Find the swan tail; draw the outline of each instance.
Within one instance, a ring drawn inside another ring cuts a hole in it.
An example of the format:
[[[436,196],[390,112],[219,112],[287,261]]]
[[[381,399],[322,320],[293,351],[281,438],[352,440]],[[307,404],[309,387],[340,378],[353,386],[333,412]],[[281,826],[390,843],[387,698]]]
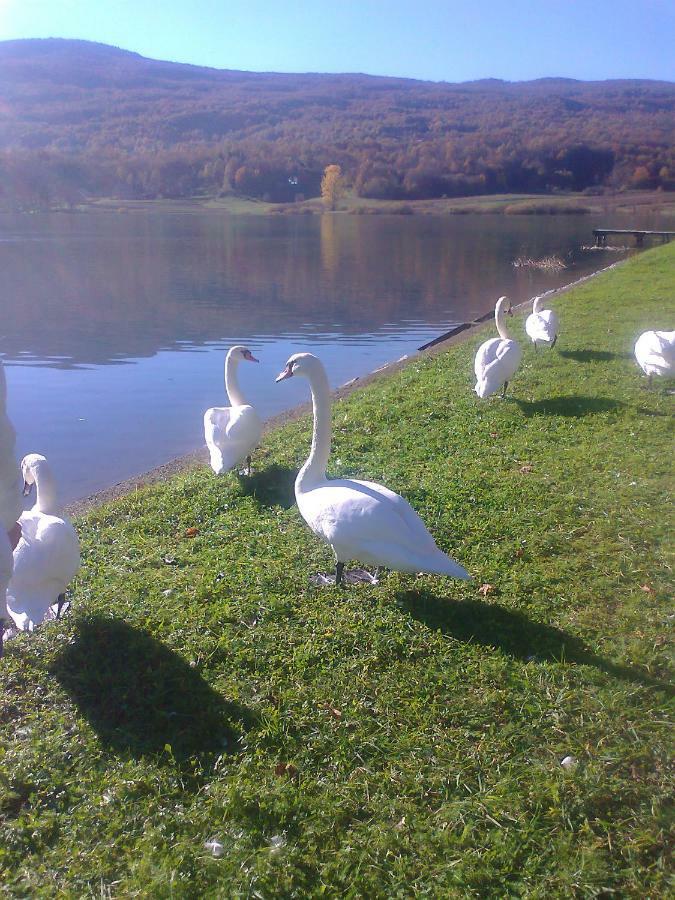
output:
[[[428,565],[423,566],[420,570],[433,574],[445,575],[451,577],[462,580],[472,580],[472,577],[461,565],[441,551],[438,556],[434,556]]]

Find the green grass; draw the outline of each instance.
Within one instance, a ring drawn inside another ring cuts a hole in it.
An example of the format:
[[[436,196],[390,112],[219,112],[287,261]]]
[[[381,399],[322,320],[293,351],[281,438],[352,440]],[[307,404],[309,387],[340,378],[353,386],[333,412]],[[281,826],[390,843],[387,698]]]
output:
[[[58,897],[664,897],[668,892],[668,692],[671,571],[668,564],[673,400],[662,383],[649,392],[630,355],[634,338],[645,327],[672,328],[675,291],[675,243],[643,254],[554,301],[564,329],[555,352],[526,350],[510,401],[478,401],[472,391],[472,356],[484,333],[435,358],[424,358],[335,405],[332,471],[380,480],[409,497],[436,537],[476,578],[468,585],[439,577],[388,574],[377,587],[313,589],[307,576],[333,562],[292,507],[292,473],[309,450],[310,421],[292,424],[267,437],[252,482],[196,471],[107,505],[78,522],[85,552],[69,616],[9,643],[0,667],[0,896]],[[214,836],[225,846],[219,859],[203,846]],[[559,763],[569,753],[580,761],[568,772]]]

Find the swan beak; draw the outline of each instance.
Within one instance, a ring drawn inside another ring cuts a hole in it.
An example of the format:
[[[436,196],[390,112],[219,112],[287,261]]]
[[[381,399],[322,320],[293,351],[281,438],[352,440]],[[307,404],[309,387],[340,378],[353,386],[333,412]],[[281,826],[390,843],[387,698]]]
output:
[[[33,485],[33,483],[28,483],[28,482],[24,480],[23,488],[22,493],[23,496],[26,497],[30,495]]]
[[[282,381],[288,378],[292,377],[293,373],[292,368],[292,364],[288,364],[282,372],[276,377],[275,382],[277,383]]]
[[[245,355],[244,353],[244,358],[248,361],[259,363],[259,359],[253,356],[253,355],[250,351],[246,351]]]

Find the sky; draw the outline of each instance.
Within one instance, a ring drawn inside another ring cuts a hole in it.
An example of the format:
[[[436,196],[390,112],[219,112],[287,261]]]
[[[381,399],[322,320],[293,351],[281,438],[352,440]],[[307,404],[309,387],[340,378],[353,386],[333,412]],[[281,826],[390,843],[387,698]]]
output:
[[[582,79],[641,78],[675,80],[675,0],[423,0],[212,0],[0,0],[0,40],[43,37],[79,38],[111,44],[153,58],[230,69],[289,72],[354,72],[453,82],[492,77],[515,81],[550,76],[562,76]]]

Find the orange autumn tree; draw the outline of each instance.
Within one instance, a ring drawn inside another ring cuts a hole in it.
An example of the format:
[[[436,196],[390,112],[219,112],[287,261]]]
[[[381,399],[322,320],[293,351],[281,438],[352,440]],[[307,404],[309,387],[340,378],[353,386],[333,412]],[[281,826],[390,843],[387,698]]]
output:
[[[326,166],[321,183],[321,193],[322,199],[327,208],[331,210],[335,210],[339,199],[342,195],[344,187],[344,181],[341,170],[339,165],[334,164]]]

